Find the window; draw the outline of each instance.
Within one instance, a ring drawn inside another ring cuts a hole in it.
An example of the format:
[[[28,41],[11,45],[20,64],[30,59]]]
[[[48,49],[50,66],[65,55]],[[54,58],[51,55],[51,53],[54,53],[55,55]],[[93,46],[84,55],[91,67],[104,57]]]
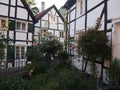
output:
[[[28,32],[33,32],[34,28],[33,24],[29,23],[28,24]]]
[[[9,30],[15,30],[15,26],[16,24],[14,23],[17,23],[13,20],[9,20],[9,28],[8,26]]]
[[[80,14],[84,13],[83,12],[83,1],[81,1],[80,4]]]
[[[22,30],[25,30],[26,28],[26,24],[24,23],[22,23]]]
[[[77,3],[77,10],[78,14],[83,14],[83,1],[82,0],[78,0]]]
[[[19,22],[17,22],[17,26],[16,29],[19,30],[21,29],[21,23]]]
[[[64,32],[60,32],[60,37],[64,37]]]
[[[20,51],[19,47],[16,47],[16,59],[19,59],[20,57],[19,53],[20,53],[19,49]]]
[[[19,30],[26,30],[26,23],[20,22],[16,22],[16,29]]]
[[[25,57],[25,47],[23,46],[16,46],[16,59],[24,59]]]
[[[50,18],[50,20],[53,24],[56,20],[56,16],[55,15],[51,15]]]
[[[21,59],[24,59],[25,57],[25,47],[21,47]]]

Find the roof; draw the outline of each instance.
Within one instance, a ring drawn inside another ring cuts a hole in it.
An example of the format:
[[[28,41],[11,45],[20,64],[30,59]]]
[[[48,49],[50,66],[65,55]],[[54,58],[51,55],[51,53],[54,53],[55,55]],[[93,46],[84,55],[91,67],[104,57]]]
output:
[[[37,21],[40,19],[53,8],[54,8],[63,21],[64,23],[64,19],[58,10],[55,5],[54,5],[50,7],[36,15],[35,16]]]
[[[27,10],[33,21],[35,24],[37,22],[35,17],[33,13],[29,7],[25,0],[21,0],[21,1]]]
[[[76,2],[78,0],[67,0],[63,7],[67,9],[71,8]]]

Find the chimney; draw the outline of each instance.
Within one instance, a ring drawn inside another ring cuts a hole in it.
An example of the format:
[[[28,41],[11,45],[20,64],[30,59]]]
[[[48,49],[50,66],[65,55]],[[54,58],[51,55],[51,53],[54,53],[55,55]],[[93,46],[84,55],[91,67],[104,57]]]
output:
[[[45,11],[45,2],[41,2],[41,13],[44,9]]]

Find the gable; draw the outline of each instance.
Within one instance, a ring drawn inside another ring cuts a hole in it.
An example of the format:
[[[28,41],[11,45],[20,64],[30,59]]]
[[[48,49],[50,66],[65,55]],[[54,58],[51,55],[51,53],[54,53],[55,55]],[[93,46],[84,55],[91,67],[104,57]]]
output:
[[[53,6],[52,6],[49,8],[43,11],[35,16],[37,20],[37,21],[41,19],[47,20],[45,19],[50,17],[49,16],[53,15],[57,17],[60,17],[63,22],[64,22],[64,20],[62,16],[55,6],[54,4]]]
[[[20,6],[24,7],[23,2],[22,4],[21,0],[18,0],[17,3],[18,6]]]
[[[69,9],[75,4],[77,0],[67,0],[64,6],[62,7],[68,9]]]
[[[25,0],[0,0],[0,16],[3,17],[8,17],[14,19],[18,19],[28,21],[30,21],[28,20],[36,22],[35,18],[32,12],[27,4]]]

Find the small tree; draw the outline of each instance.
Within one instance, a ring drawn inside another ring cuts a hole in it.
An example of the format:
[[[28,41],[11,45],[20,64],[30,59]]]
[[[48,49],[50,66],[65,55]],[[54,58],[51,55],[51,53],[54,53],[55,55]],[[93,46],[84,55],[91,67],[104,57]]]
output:
[[[82,51],[82,54],[84,58],[86,58],[87,61],[91,61],[92,63],[92,69],[93,75],[96,75],[96,69],[95,62],[98,58],[102,58],[101,62],[104,62],[105,59],[108,58],[106,59],[110,58],[110,48],[108,44],[107,45],[108,41],[107,36],[102,32],[101,32],[94,28],[90,28],[88,31],[81,36],[80,35],[77,44],[78,42],[78,51]]]
[[[47,41],[47,39],[43,42],[42,42],[36,46],[32,46],[34,47],[30,49],[28,53],[27,51],[27,56],[30,60],[29,56],[30,58],[31,56],[32,55],[33,59],[34,59],[37,60],[35,59],[39,60],[40,58],[45,56],[51,60],[51,56],[53,56],[54,59],[54,55],[59,53],[59,52],[63,51],[63,46],[62,45],[58,40],[54,39],[48,39]],[[32,54],[33,53],[33,56]]]
[[[62,45],[58,40],[54,39],[49,39],[51,40],[47,40],[40,44],[40,51],[43,51],[41,52],[46,54],[46,56],[48,56],[50,58],[52,54],[53,58],[55,54],[57,54],[63,50],[63,46]]]
[[[109,68],[106,73],[108,78],[108,81],[110,85],[120,85],[120,60],[115,58],[114,61],[113,59]]]
[[[34,6],[36,5],[35,0],[25,0],[34,14],[38,14],[39,12],[39,11],[38,7]]]

